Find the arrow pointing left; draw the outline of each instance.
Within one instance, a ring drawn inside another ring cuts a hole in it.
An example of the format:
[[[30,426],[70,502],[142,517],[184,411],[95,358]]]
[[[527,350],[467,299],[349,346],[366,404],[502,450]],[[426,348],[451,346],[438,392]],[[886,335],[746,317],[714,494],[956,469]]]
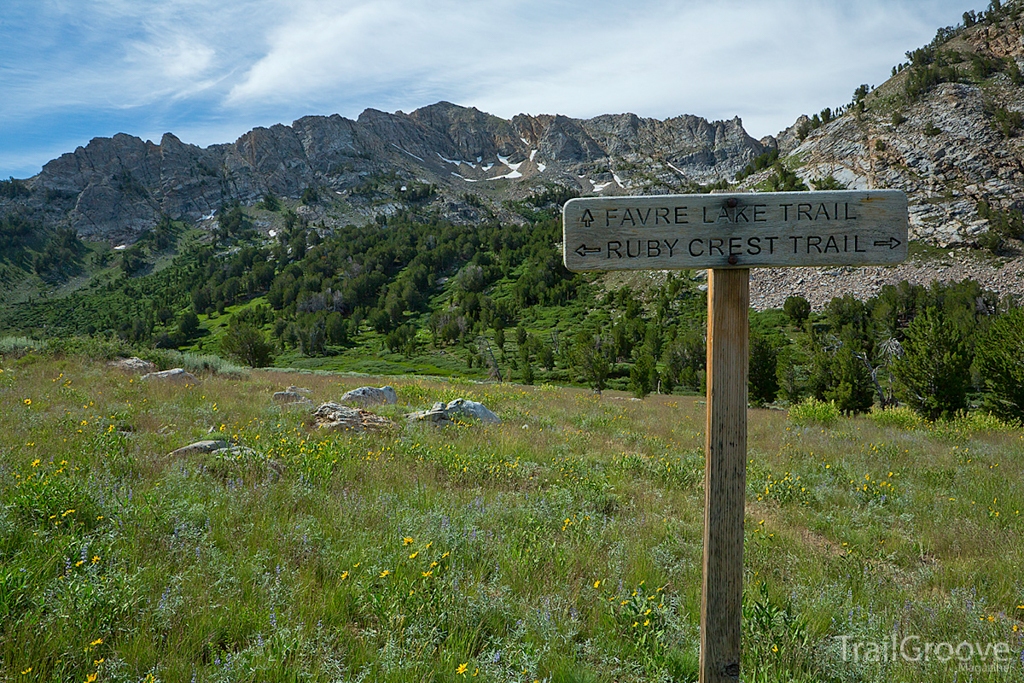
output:
[[[581,244],[574,252],[581,257],[585,257],[590,254],[596,254],[601,252],[601,247],[591,248],[587,248],[585,244]]]

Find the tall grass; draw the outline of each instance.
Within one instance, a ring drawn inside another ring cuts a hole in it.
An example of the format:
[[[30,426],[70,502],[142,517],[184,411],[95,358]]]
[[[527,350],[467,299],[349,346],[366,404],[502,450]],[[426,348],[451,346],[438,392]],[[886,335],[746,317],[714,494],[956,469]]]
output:
[[[24,337],[8,336],[4,336],[0,338],[0,357],[7,356],[19,356],[30,351],[40,350],[45,345],[41,342]]]
[[[308,415],[278,409],[269,396],[292,376],[254,370],[242,377],[211,373],[201,385],[184,387],[143,382],[77,356],[41,357],[37,352],[0,361],[0,663],[2,681],[424,681],[691,681],[696,679],[703,511],[703,405],[683,396],[652,396],[639,403],[609,390],[600,397],[581,390],[309,375],[301,379],[316,401],[332,400],[358,384],[393,384],[400,403],[380,410],[396,419],[396,427],[380,433],[323,433],[310,427]],[[872,419],[833,417],[829,429],[796,429],[782,412],[750,411],[742,676],[746,681],[964,681],[1021,681],[1024,543],[1024,435],[1017,427],[964,431],[960,438]],[[842,659],[841,636],[885,643],[896,632],[932,641],[1009,642],[1015,659],[1006,671],[968,671],[957,662],[852,662]],[[462,425],[442,430],[403,421],[401,414],[460,396],[481,401],[505,419],[502,425]],[[169,452],[212,431],[245,450],[170,458]]]
[[[828,427],[833,425],[840,419],[840,411],[834,401],[821,401],[809,396],[801,402],[791,407],[788,412],[789,419],[795,424],[800,426],[819,425]]]
[[[167,349],[150,349],[142,352],[141,356],[153,362],[162,369],[168,369],[178,367],[194,374],[214,374],[237,378],[243,377],[248,370],[231,362],[212,354],[199,354]]]
[[[19,357],[31,352],[45,353],[49,356],[72,357],[84,360],[109,360],[136,355],[152,362],[161,369],[179,367],[194,374],[216,374],[238,378],[246,375],[246,369],[212,354],[199,354],[168,349],[137,348],[116,337],[73,337],[53,338],[45,341],[33,340],[28,337],[0,337],[0,357]]]

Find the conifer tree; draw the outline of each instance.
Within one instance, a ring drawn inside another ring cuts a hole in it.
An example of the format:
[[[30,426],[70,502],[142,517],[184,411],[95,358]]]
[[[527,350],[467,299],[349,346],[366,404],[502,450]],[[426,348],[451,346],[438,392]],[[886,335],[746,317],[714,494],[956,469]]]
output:
[[[1024,308],[1017,308],[996,319],[978,343],[976,349],[976,361],[985,386],[984,406],[995,414],[1007,419],[1024,419]]]
[[[914,319],[906,330],[902,357],[896,360],[893,366],[893,373],[897,386],[897,397],[922,415],[932,420],[945,416],[951,416],[966,408],[972,358],[966,335],[960,326],[951,323],[941,310],[930,307]]]

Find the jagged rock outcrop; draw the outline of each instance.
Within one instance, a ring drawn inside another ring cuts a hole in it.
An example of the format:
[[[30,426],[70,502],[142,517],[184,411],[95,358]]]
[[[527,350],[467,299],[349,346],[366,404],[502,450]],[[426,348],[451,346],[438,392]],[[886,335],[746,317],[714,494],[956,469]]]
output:
[[[1009,15],[990,25],[978,25],[960,30],[938,50],[959,55],[960,81],[935,84],[919,97],[907,96],[906,85],[912,71],[906,68],[866,97],[864,112],[852,111],[808,133],[809,120],[804,116],[773,139],[788,165],[807,183],[831,175],[851,189],[901,189],[910,199],[910,237],[944,247],[976,244],[989,227],[989,221],[978,214],[979,201],[1001,209],[1024,209],[1024,140],[1018,131],[1000,127],[996,112],[1024,112],[1024,89],[1006,69],[992,73],[979,82],[971,60],[1016,60],[1019,69],[1024,63],[1024,15]],[[755,187],[771,174],[770,170],[750,177],[741,185],[745,188]],[[765,139],[761,143],[769,148],[773,140]],[[807,137],[799,136],[802,126]]]

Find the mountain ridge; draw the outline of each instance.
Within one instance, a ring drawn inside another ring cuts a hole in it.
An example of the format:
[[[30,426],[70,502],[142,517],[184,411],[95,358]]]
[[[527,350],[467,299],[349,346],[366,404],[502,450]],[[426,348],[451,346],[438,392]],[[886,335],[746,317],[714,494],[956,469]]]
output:
[[[354,120],[335,115],[302,117],[291,124],[253,128],[233,142],[199,147],[166,132],[159,144],[121,133],[108,138],[98,138],[45,164],[39,174],[23,182],[29,195],[0,203],[0,214],[22,210],[36,215],[46,226],[67,225],[86,238],[129,243],[165,216],[195,223],[231,201],[250,205],[268,194],[298,199],[307,188],[326,189],[343,199],[368,176],[390,174],[402,180],[424,182],[444,188],[452,195],[479,190],[481,181],[522,180],[496,199],[518,198],[530,192],[529,183],[551,183],[577,187],[582,192],[609,188],[611,183],[626,191],[629,185],[607,167],[613,158],[624,158],[652,173],[667,192],[693,183],[727,177],[765,150],[763,144],[746,134],[739,119],[711,122],[689,115],[659,121],[625,113],[578,120],[560,115],[518,115],[509,120],[443,101],[405,114],[367,109]]]

